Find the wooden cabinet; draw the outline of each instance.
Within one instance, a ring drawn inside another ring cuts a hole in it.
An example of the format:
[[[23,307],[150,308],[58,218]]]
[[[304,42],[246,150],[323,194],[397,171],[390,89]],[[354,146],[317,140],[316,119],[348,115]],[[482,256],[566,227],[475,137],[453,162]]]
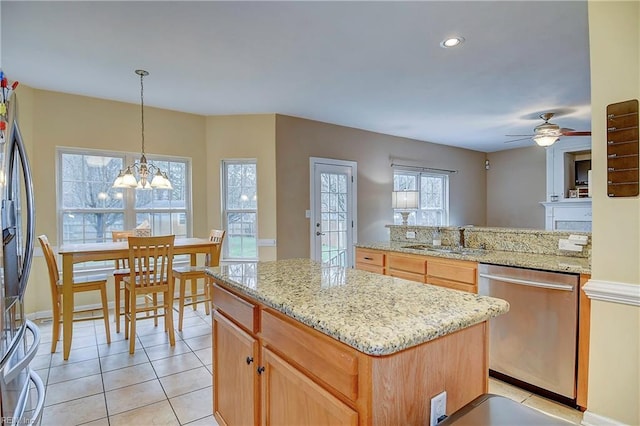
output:
[[[381,274],[385,274],[385,253],[380,251],[361,248],[356,248],[356,258],[355,265],[357,269],[368,271]]]
[[[434,258],[429,257],[427,263],[427,283],[441,286],[453,289],[477,293],[477,262],[452,259]]]
[[[283,359],[265,347],[262,358],[265,369],[263,374],[262,391],[265,396],[263,404],[263,425],[311,425],[315,424],[338,425],[358,425],[358,413],[353,409],[324,389]]]
[[[477,293],[477,262],[421,255],[356,248],[356,268],[409,280],[441,286],[453,289]]]
[[[386,356],[369,356],[250,298],[214,280],[213,293],[214,306],[213,321],[213,409],[215,418],[220,425],[309,425],[324,424],[357,425],[388,424],[428,424],[431,398],[445,390],[448,395],[447,414],[457,410],[488,389],[487,341],[487,326],[484,322],[425,343]]]
[[[427,268],[426,256],[424,256],[390,252],[386,254],[386,274],[391,276],[420,282],[425,282],[425,276]]]
[[[213,345],[215,352],[213,359],[213,367],[215,372],[213,385],[214,391],[214,413],[220,424],[237,425],[244,425],[257,424],[259,419],[259,413],[256,396],[259,388],[259,380],[256,370],[257,366],[255,361],[259,359],[259,348],[258,341],[218,312],[214,312],[213,325]]]

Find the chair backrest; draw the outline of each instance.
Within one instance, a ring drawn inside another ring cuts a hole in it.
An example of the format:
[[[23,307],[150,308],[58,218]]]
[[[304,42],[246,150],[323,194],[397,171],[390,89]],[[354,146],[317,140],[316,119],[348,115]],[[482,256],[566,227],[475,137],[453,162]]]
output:
[[[216,252],[211,260],[207,255],[206,264],[208,266],[218,266],[223,242],[226,233],[224,230],[212,229],[210,232],[209,240],[213,242],[218,243],[216,247]]]
[[[121,231],[111,231],[112,235],[112,242],[120,242],[127,241],[128,237],[134,235],[134,230],[123,230]],[[115,261],[115,269],[123,269],[128,268],[128,259],[119,259]]]
[[[38,239],[42,248],[45,259],[47,264],[49,275],[51,295],[52,295],[52,302],[57,303],[59,295],[58,284],[60,279],[59,274],[57,263],[56,256],[51,247],[46,235],[39,235]]]
[[[131,282],[135,281],[137,276],[139,285],[145,287],[163,285],[172,282],[172,270],[175,235],[170,235],[166,236],[138,237],[132,236],[128,237],[130,274]]]

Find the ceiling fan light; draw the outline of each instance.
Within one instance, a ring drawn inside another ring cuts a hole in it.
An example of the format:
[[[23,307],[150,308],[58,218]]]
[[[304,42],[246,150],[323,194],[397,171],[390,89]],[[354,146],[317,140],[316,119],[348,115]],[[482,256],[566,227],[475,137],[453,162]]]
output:
[[[558,140],[559,138],[560,137],[556,136],[536,135],[532,139],[540,146],[545,147],[550,146]]]

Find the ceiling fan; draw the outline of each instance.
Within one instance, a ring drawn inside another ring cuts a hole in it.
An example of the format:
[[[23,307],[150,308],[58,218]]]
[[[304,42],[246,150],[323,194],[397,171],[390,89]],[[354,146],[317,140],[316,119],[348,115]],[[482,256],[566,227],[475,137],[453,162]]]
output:
[[[504,142],[507,143],[511,143],[531,138],[540,146],[549,146],[556,142],[561,136],[591,136],[591,131],[576,131],[570,128],[561,128],[556,124],[548,122],[555,114],[551,112],[540,114],[540,118],[545,121],[534,128],[534,134],[526,135],[507,135],[505,136],[516,137],[523,136],[520,138]]]

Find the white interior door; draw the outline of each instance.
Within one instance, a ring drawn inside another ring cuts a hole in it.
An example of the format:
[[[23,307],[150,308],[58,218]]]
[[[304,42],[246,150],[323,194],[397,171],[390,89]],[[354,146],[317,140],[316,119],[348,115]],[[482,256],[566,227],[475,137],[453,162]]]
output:
[[[311,201],[310,230],[311,252],[311,258],[331,265],[353,267],[353,245],[356,241],[356,213],[357,163],[348,161],[318,158],[312,157],[310,161]]]

